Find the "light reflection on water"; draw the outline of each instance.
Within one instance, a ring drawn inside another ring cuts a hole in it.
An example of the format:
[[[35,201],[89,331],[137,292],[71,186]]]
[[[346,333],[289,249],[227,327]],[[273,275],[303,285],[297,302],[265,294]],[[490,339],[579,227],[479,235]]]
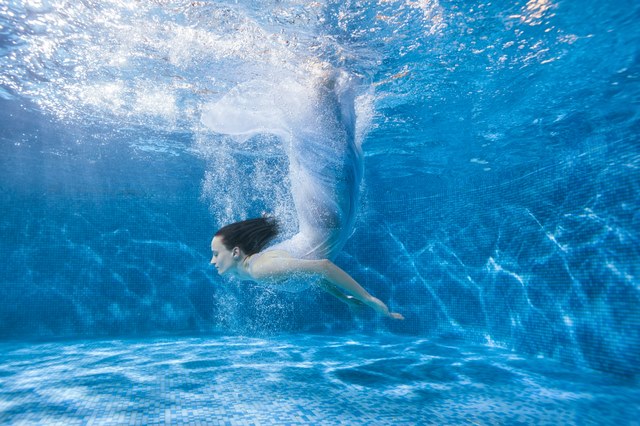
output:
[[[638,373],[638,181],[637,129],[638,119],[637,5],[573,0],[485,3],[389,0],[363,7],[354,2],[243,1],[240,6],[180,0],[149,3],[87,0],[56,9],[47,2],[5,2],[0,5],[0,96],[7,100],[2,106],[1,186],[46,196],[32,199],[4,193],[1,251],[5,256],[1,335],[26,337],[222,329],[229,333],[278,329],[333,330],[359,329],[359,322],[329,303],[308,312],[307,304],[270,295],[219,284],[207,268],[209,219],[198,197],[211,205],[217,219],[232,215],[216,207],[214,196],[232,212],[287,211],[289,180],[279,147],[272,139],[256,139],[242,149],[232,149],[199,127],[199,108],[248,78],[274,79],[266,68],[295,72],[300,57],[317,57],[359,74],[376,89],[371,103],[372,131],[366,134],[366,205],[343,264],[365,282],[371,292],[395,303],[408,320],[391,328],[363,320],[364,328],[426,334],[438,329],[479,331],[488,339],[529,354],[542,353],[574,364],[625,375]],[[23,104],[38,106],[33,116],[23,113]],[[238,170],[257,179],[234,179]],[[63,119],[46,125],[50,116]]]
[[[52,424],[162,422],[182,423],[197,421],[238,424],[242,422],[302,424],[457,424],[461,423],[618,424],[637,418],[640,392],[634,382],[593,372],[578,371],[542,358],[526,359],[506,350],[489,346],[471,346],[455,340],[433,340],[383,336],[289,336],[267,338],[223,337],[3,344],[0,366],[0,423],[30,422]]]

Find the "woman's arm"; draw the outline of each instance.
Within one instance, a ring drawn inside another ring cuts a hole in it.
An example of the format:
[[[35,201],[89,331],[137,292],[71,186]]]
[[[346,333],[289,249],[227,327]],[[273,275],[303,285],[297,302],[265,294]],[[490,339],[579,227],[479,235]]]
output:
[[[371,295],[351,277],[347,273],[330,261],[326,259],[318,260],[309,260],[292,258],[285,253],[275,252],[265,253],[261,256],[252,264],[250,272],[253,279],[258,280],[263,280],[284,278],[301,273],[308,273],[320,276],[339,288],[351,294],[357,299],[369,306],[378,312],[395,319],[405,319],[401,314],[390,312],[387,306],[381,301]]]
[[[333,296],[342,302],[350,306],[355,307],[361,307],[366,306],[365,304],[353,296],[345,293],[341,291],[334,285],[325,279],[321,279],[318,285],[324,291]]]

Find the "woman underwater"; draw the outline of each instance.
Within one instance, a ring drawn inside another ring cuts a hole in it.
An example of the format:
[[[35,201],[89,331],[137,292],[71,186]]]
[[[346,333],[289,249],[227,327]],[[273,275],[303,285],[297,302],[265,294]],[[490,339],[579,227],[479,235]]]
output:
[[[344,302],[350,304],[357,304],[354,299],[393,319],[405,319],[401,314],[391,312],[383,302],[371,295],[351,277],[328,259],[313,260],[296,258],[285,250],[269,250],[261,251],[264,246],[277,235],[278,227],[274,220],[267,218],[257,218],[231,224],[223,227],[217,232],[212,240],[211,247],[213,255],[211,262],[216,268],[220,275],[230,274],[242,279],[268,283],[307,274],[320,277],[324,280],[320,285],[323,289]],[[347,296],[343,291],[352,294]]]
[[[308,63],[303,77],[282,80],[276,83],[268,81],[252,81],[239,85],[218,101],[206,106],[203,111],[202,122],[213,131],[246,139],[256,134],[272,133],[279,137],[289,160],[289,175],[292,195],[298,219],[298,232],[292,237],[267,248],[268,243],[277,236],[279,227],[275,220],[267,218],[252,219],[223,226],[211,241],[212,261],[221,275],[230,274],[239,278],[285,289],[287,281],[306,282],[310,280],[287,280],[303,276],[321,277],[320,287],[345,303],[356,305],[364,304],[393,319],[404,319],[402,314],[391,312],[383,302],[371,295],[351,277],[330,261],[344,245],[353,230],[362,173],[362,161],[360,149],[355,140],[355,118],[353,81],[346,73],[329,68],[325,63]],[[292,291],[299,291],[305,287],[299,287]]]

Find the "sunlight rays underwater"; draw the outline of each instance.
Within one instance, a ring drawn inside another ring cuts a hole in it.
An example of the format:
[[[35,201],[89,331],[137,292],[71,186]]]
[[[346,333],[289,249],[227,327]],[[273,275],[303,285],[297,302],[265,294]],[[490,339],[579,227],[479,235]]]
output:
[[[123,419],[140,409],[184,422],[203,413],[177,414],[191,397],[199,408],[209,394],[223,395],[239,417],[273,405],[258,394],[274,386],[290,402],[300,389],[315,395],[310,420],[342,410],[348,422],[430,419],[488,422],[513,409],[532,415],[511,420],[548,422],[556,410],[567,423],[627,423],[635,418],[640,347],[638,110],[638,3],[588,4],[572,0],[481,3],[390,0],[371,2],[182,2],[17,1],[0,4],[1,235],[0,337],[14,340],[138,336],[141,341],[32,344],[6,343],[1,421],[73,417],[69,410],[83,410],[72,399],[87,398],[86,417],[106,419],[95,407],[113,398]],[[211,232],[230,221],[272,212],[286,224],[283,240],[296,234],[299,224],[290,158],[301,158],[317,199],[336,201],[335,214],[324,221],[343,224],[330,254],[364,286],[407,317],[394,324],[365,312],[352,311],[312,288],[291,294],[218,278],[208,266]],[[336,105],[313,98],[318,68],[350,76],[355,123],[335,127]],[[214,333],[210,355],[205,340],[175,338],[176,363],[162,361],[145,370],[132,352],[147,344],[146,360],[175,333]],[[220,384],[248,382],[257,376],[254,407]],[[250,347],[230,352],[230,364],[216,365],[218,345],[231,346],[235,338]],[[458,340],[403,354],[399,344],[412,348],[443,336]],[[250,361],[254,344],[286,347]],[[334,406],[309,389],[316,378],[337,402]],[[284,409],[286,421],[305,423],[301,403],[298,411]],[[88,368],[76,353],[94,346],[107,354],[90,355]],[[254,109],[249,125],[245,108],[229,128],[229,114],[243,105]],[[357,410],[346,406],[338,391],[364,400]],[[336,345],[340,348],[326,366],[318,352]],[[325,134],[350,139],[347,145],[321,143]],[[79,369],[67,382],[59,376],[69,362]],[[63,391],[58,392],[38,377],[45,370]],[[351,164],[350,177],[338,180],[338,164]],[[312,142],[296,144],[291,135],[302,133]],[[88,377],[90,368],[104,369],[102,376]],[[335,340],[305,333],[336,334]],[[361,358],[344,361],[360,348]],[[491,359],[494,348],[505,358]],[[380,417],[366,416],[376,406]],[[385,408],[386,397],[398,403]]]

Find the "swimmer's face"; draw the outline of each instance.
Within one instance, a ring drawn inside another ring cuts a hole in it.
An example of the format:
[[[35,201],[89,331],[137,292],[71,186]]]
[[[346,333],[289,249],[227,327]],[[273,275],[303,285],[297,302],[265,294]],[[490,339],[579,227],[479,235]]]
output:
[[[227,248],[223,243],[221,236],[215,236],[212,241],[211,248],[213,256],[210,263],[214,265],[221,276],[228,272],[233,271],[237,263],[232,251]]]

